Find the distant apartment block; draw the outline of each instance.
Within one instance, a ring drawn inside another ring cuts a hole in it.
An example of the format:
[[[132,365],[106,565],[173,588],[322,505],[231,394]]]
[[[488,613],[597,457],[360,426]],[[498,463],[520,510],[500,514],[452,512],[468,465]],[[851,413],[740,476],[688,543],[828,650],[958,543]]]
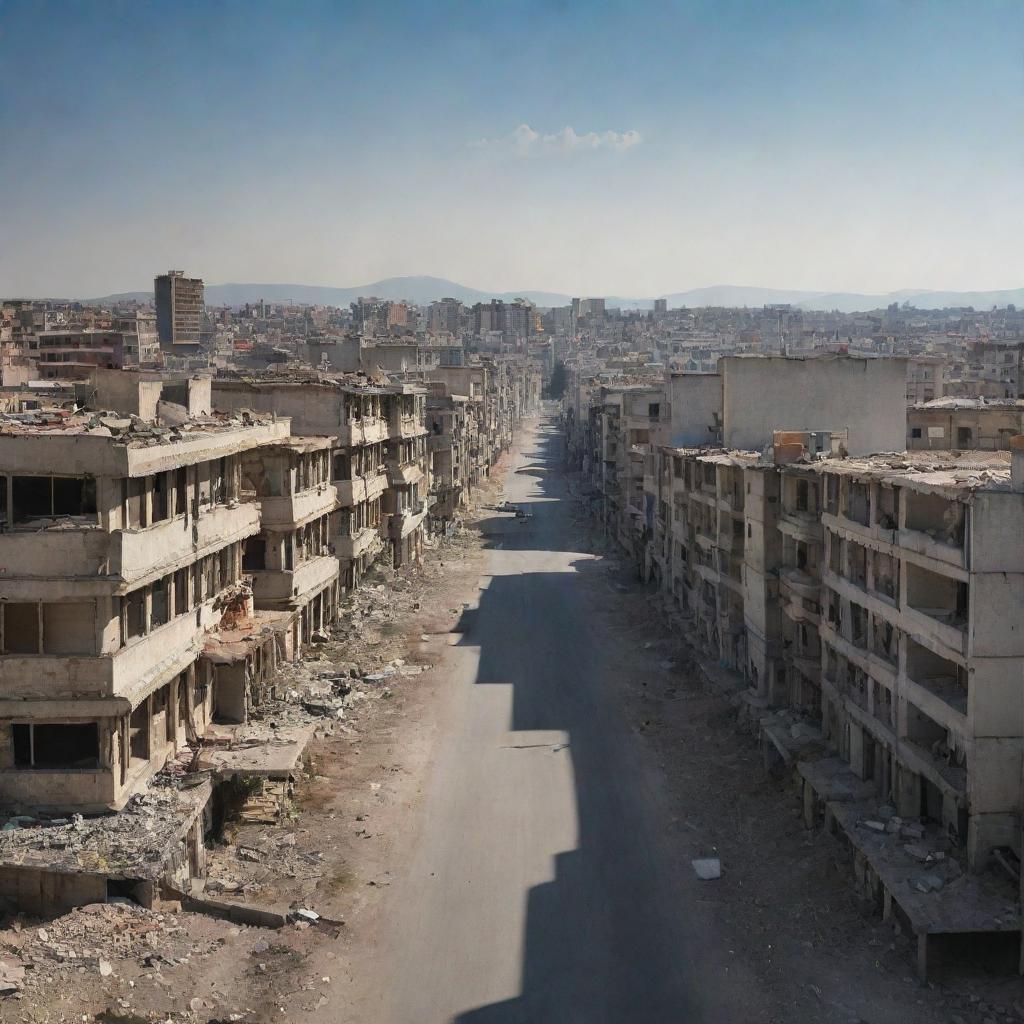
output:
[[[185,277],[183,271],[172,270],[156,277],[154,281],[157,332],[161,346],[172,349],[196,349],[200,346],[202,322],[205,310],[203,279]]]

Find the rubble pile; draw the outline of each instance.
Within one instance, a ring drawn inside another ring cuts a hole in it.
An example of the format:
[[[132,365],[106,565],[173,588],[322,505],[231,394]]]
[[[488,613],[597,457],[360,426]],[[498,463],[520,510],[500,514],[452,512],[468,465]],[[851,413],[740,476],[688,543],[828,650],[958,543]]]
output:
[[[176,914],[148,911],[125,899],[116,899],[104,904],[90,904],[39,926],[28,926],[19,918],[0,934],[0,948],[3,952],[0,974],[13,979],[17,967],[21,968],[21,984],[12,984],[8,991],[44,989],[55,984],[68,984],[75,975],[117,976],[126,962],[133,961],[140,967],[185,964],[218,948],[219,939],[198,939]]]
[[[194,817],[197,799],[191,790],[178,791],[166,777],[156,780],[148,792],[133,796],[121,813],[87,818],[77,814],[65,818],[19,815],[10,817],[0,830],[0,863],[8,865],[45,865],[52,870],[75,872],[101,872],[107,876],[158,877],[165,857],[182,832],[182,824]]]

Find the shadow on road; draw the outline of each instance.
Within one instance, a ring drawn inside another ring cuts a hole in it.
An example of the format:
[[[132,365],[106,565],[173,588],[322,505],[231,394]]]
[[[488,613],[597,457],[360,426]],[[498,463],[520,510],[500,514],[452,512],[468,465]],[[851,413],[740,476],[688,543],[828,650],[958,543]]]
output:
[[[495,574],[481,594],[479,610],[467,610],[456,629],[463,644],[479,648],[478,685],[513,684],[512,731],[554,730],[568,732],[569,744],[556,755],[571,758],[578,826],[578,847],[555,857],[554,880],[534,887],[528,893],[520,994],[516,998],[469,1010],[454,1018],[457,1024],[664,1024],[705,1020],[696,1004],[694,927],[684,927],[670,871],[646,813],[641,771],[633,761],[630,737],[602,692],[610,681],[595,641],[598,625],[588,620],[579,573],[601,572],[601,561],[572,553],[573,527],[563,498],[564,482],[560,471],[537,476],[540,500],[519,502],[535,514],[525,527],[509,516],[497,516],[482,523],[494,543],[508,550],[566,553],[554,571]],[[538,432],[538,452],[528,454],[533,466],[559,466],[561,437],[549,430]]]

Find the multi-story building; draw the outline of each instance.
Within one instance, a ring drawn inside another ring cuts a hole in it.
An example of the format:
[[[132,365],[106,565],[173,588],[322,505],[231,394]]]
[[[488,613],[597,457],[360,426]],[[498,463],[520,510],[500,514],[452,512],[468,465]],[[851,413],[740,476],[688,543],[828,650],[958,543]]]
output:
[[[156,314],[156,325],[160,343],[163,348],[184,353],[193,352],[199,348],[205,308],[203,279],[185,277],[183,271],[172,270],[155,278],[154,283]]]
[[[331,439],[323,437],[290,437],[284,441],[247,451],[242,458],[242,496],[254,498],[260,505],[261,533],[246,540],[242,568],[252,582],[255,608],[294,612],[292,650],[311,642],[314,633],[325,631],[336,618],[339,595],[339,562],[333,550],[331,523],[339,502],[332,475]]]
[[[331,480],[337,501],[330,527],[330,540],[340,564],[340,585],[343,591],[353,588],[391,540],[384,522],[384,496],[389,484],[386,464],[391,433],[391,405],[396,399],[396,388],[390,385],[378,385],[361,375],[328,376],[311,371],[302,373],[256,375],[243,378],[219,377],[213,381],[213,402],[218,408],[238,411],[247,408],[291,417],[294,432],[303,437],[327,438],[330,442]]]
[[[119,331],[85,329],[63,329],[65,330],[40,332],[37,336],[36,347],[37,370],[41,380],[86,380],[96,368],[115,369],[125,366],[124,335]]]
[[[426,418],[430,487],[428,498],[428,512],[433,527],[442,529],[466,503],[479,479],[469,470],[471,463],[469,452],[479,441],[471,404],[466,396],[448,394],[444,383],[427,384]]]
[[[1011,438],[1024,432],[1024,399],[944,398],[910,407],[907,411],[907,437],[906,446],[908,450],[1009,450]]]
[[[0,661],[5,686],[0,705],[0,797],[6,804],[93,811],[121,808],[187,739],[200,736],[216,714],[217,698],[213,668],[200,658],[207,634],[227,617],[244,617],[251,599],[242,568],[244,543],[259,532],[259,507],[241,501],[241,460],[247,450],[288,437],[288,420],[207,418],[178,425],[172,433],[111,415],[98,427],[90,413],[23,419],[11,415],[0,420],[0,553],[5,569],[0,585]]]
[[[124,364],[129,367],[152,366],[159,362],[160,344],[155,314],[142,310],[137,310],[127,314],[119,314],[114,321],[115,329],[121,333],[123,344]]]
[[[421,557],[429,480],[427,473],[427,431],[425,425],[425,389],[411,384],[391,385],[389,397],[389,437],[387,454],[388,488],[385,492],[382,510],[385,535],[392,545],[394,566],[398,568],[407,562]]]

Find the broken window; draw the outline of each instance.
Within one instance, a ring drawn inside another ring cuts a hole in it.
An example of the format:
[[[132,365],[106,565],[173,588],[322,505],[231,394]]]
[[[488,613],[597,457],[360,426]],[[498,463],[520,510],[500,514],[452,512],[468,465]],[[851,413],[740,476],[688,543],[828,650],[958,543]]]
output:
[[[176,571],[173,576],[174,614],[179,615],[187,611],[190,607],[189,600],[188,571],[187,567]]]
[[[6,602],[2,604],[3,614],[3,653],[8,654],[36,654],[40,652],[39,609],[37,602],[27,603]]]
[[[165,577],[153,583],[151,590],[151,629],[157,628],[167,623],[170,618],[170,577]]]
[[[170,517],[170,506],[167,477],[166,473],[158,473],[153,477],[152,496],[152,518],[154,522],[164,521]]]
[[[802,512],[808,511],[809,503],[808,497],[809,491],[809,486],[806,480],[801,479],[797,481],[796,496],[796,510]]]
[[[848,541],[847,545],[848,571],[848,578],[859,587],[866,587],[867,575],[867,549],[862,545]]]
[[[830,514],[834,515],[838,514],[839,502],[840,480],[838,476],[834,474],[826,475],[826,511]]]
[[[129,721],[129,753],[132,761],[148,761],[150,757],[150,712],[149,703],[146,699],[131,713]]]
[[[97,722],[69,724],[16,724],[12,726],[12,734],[15,768],[50,768],[95,769],[99,767],[99,731]]]
[[[899,573],[899,563],[894,557],[882,552],[874,552],[874,590],[892,600],[897,600]]]
[[[248,538],[244,543],[243,571],[260,571],[266,569],[266,542],[262,534]]]
[[[173,475],[174,485],[174,515],[182,515],[187,514],[188,508],[187,470],[184,466],[175,471]]]
[[[41,518],[96,516],[97,510],[95,479],[86,477],[16,476],[12,478],[13,500],[13,523],[19,523]]]
[[[122,612],[124,620],[123,631],[123,644],[145,634],[146,630],[145,617],[145,588],[141,588],[123,597]]]

